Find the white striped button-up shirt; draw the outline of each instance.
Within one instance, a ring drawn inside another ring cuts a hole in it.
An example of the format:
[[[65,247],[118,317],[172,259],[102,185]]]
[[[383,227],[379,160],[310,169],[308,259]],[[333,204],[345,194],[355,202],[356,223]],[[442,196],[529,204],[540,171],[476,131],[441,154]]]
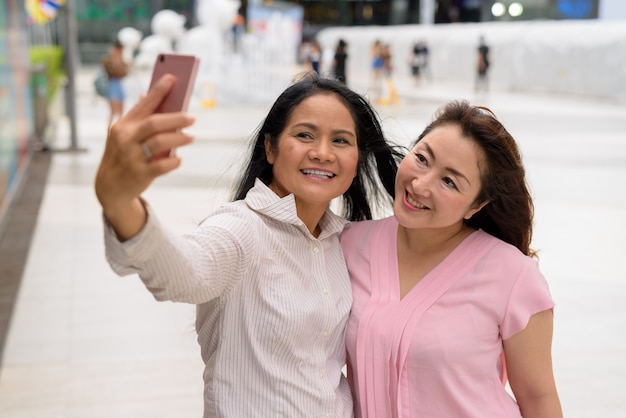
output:
[[[294,199],[291,195],[281,199],[258,180],[245,199],[224,205],[208,218],[191,235],[179,236],[162,227],[148,206],[148,222],[139,234],[129,241],[120,244],[111,228],[105,228],[106,256],[113,269],[120,275],[137,273],[156,299],[197,304],[196,328],[204,364],[204,417],[352,417],[352,399],[342,368],[345,363],[345,327],[352,300],[349,279],[338,237],[346,221],[327,210],[320,222],[322,231],[318,238],[312,236],[297,215]]]

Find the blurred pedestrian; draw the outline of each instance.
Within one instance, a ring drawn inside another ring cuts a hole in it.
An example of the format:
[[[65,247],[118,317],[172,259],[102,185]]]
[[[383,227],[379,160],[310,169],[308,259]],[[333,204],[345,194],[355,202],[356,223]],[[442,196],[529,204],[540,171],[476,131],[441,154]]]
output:
[[[371,91],[372,99],[376,100],[380,99],[382,86],[381,84],[384,67],[383,46],[382,42],[377,38],[373,43],[370,49],[371,68],[370,81],[370,86],[369,90]]]
[[[393,77],[393,62],[390,44],[381,44],[381,55],[383,64],[382,69],[382,92],[378,103],[382,105],[393,104],[399,104],[399,98]]]
[[[333,61],[333,72],[336,79],[347,85],[346,68],[346,64],[348,56],[347,51],[347,43],[343,39],[339,39],[335,51]]]
[[[410,67],[412,76],[416,85],[420,83],[422,77],[426,77],[427,73],[430,76],[428,64],[429,56],[429,50],[424,40],[420,40],[413,45],[410,58]]]
[[[319,75],[320,74],[320,70],[322,58],[322,52],[321,47],[319,43],[316,39],[313,39],[310,44],[310,48],[307,55],[307,61],[309,68],[309,70],[314,72]]]
[[[485,38],[482,34],[479,39],[479,45],[477,51],[476,73],[475,88],[476,92],[482,91],[486,92],[489,88],[488,77],[488,73],[490,65],[489,51],[489,47],[486,42]]]
[[[240,43],[242,38],[245,33],[245,21],[244,12],[240,9],[234,19],[233,24],[231,28],[232,34],[233,52],[236,54],[240,53],[241,46]]]
[[[107,98],[110,109],[108,126],[123,115],[124,107],[124,102],[126,98],[126,92],[123,83],[123,79],[127,76],[131,65],[124,60],[124,48],[119,39],[115,39],[107,54],[102,60],[102,65],[107,76],[108,81],[107,86]]]

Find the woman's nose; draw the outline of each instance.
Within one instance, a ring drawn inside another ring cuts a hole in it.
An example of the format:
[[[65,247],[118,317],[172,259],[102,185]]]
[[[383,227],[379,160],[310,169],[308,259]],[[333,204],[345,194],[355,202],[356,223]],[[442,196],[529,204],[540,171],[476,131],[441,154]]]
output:
[[[422,173],[416,176],[411,182],[412,187],[414,192],[426,196],[430,196],[432,186],[432,182],[433,178],[429,173]]]
[[[323,141],[317,141],[313,146],[309,154],[311,159],[315,159],[321,162],[326,162],[332,160],[333,153],[329,141],[321,140]]]

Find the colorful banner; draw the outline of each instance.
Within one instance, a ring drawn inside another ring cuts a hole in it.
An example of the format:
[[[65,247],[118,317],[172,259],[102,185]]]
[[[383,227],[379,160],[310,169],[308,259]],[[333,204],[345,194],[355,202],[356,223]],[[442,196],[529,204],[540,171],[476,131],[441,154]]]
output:
[[[65,0],[25,0],[25,9],[28,15],[28,19],[29,23],[45,24],[51,20],[55,19],[59,9],[65,4]]]

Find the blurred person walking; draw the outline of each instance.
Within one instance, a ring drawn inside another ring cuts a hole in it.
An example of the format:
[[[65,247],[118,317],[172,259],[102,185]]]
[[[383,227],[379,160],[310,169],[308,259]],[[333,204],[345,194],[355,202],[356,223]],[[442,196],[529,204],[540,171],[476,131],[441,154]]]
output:
[[[475,86],[474,90],[477,92],[482,91],[487,92],[489,88],[488,77],[488,73],[490,65],[489,52],[489,47],[486,42],[485,38],[482,34],[479,39],[479,45],[477,50],[476,73]]]
[[[384,69],[383,44],[379,39],[376,39],[370,49],[371,68],[370,69],[370,83],[369,90],[371,91],[372,101],[375,101],[381,98],[382,82],[382,76]]]
[[[130,64],[125,61],[123,55],[124,48],[122,43],[116,38],[107,55],[103,58],[101,62],[108,79],[107,88],[107,93],[106,97],[109,104],[110,111],[109,115],[108,126],[109,126],[123,115],[124,107],[124,102],[126,98],[126,92],[123,83],[123,79],[127,76],[130,69]]]
[[[309,68],[309,70],[314,72],[319,75],[321,66],[322,58],[322,52],[321,47],[319,43],[316,39],[313,39],[310,44],[310,48],[308,52],[306,57]]]
[[[348,56],[347,51],[347,43],[343,39],[339,39],[335,51],[333,61],[333,72],[336,79],[341,82],[347,85],[346,66]]]
[[[412,76],[416,85],[419,85],[422,77],[426,77],[430,78],[430,72],[428,64],[429,58],[429,50],[424,40],[420,40],[414,44],[411,51],[410,60],[410,67]]]
[[[382,105],[395,104],[399,104],[399,98],[393,77],[393,66],[391,48],[389,44],[383,44],[381,47],[381,55],[383,63],[382,72],[382,92],[378,102]]]

